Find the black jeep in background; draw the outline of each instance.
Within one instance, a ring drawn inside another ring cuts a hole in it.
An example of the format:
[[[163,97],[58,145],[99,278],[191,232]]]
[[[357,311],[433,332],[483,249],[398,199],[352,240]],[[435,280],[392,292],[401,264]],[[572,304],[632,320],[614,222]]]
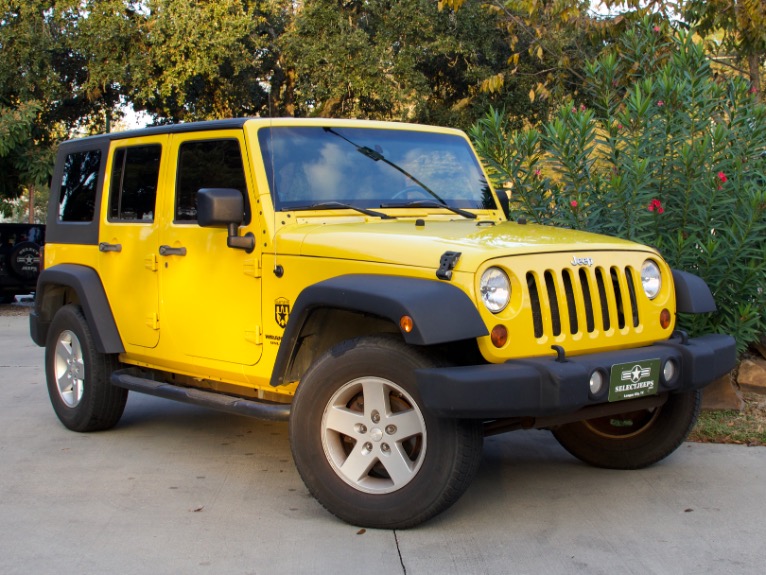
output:
[[[16,295],[28,294],[36,290],[37,279],[42,265],[41,252],[45,239],[45,226],[40,224],[1,223],[0,228],[0,303],[8,303],[13,301]]]

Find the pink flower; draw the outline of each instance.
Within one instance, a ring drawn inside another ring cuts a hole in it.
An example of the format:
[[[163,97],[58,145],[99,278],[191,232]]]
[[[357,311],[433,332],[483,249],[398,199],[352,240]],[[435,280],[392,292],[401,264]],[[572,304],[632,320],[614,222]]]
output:
[[[570,203],[570,206],[573,208],[577,208],[578,206],[578,202],[576,200],[572,200]]]
[[[586,110],[586,106],[583,104],[581,104],[580,107],[580,111],[583,112]]]
[[[722,189],[722,185],[727,182],[728,179],[724,172],[720,171],[719,171],[716,177],[718,178],[719,182],[717,185],[717,189],[720,190]]]
[[[758,88],[756,86],[752,86],[749,91],[751,94],[755,94],[758,93]]]
[[[576,107],[572,107],[571,112],[574,113],[572,114],[577,113],[577,109]]]
[[[655,25],[653,28],[653,31],[656,32],[660,32],[661,30],[660,26]]]
[[[541,171],[540,169],[536,169],[534,172],[535,177],[539,178],[537,179],[541,178]]]
[[[656,211],[659,215],[664,213],[664,209],[659,199],[652,199],[649,205],[648,206],[648,211],[652,212]]]
[[[657,102],[657,106],[660,107],[664,106],[664,102],[663,100],[660,100]]]

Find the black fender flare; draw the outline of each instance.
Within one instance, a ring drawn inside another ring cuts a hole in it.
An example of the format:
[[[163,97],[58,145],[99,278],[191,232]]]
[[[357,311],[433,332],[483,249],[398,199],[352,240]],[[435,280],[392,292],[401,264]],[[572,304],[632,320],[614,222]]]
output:
[[[312,311],[322,308],[330,308],[364,313],[388,319],[395,325],[399,326],[401,316],[408,315],[413,319],[413,329],[409,332],[399,331],[407,344],[424,346],[476,338],[488,335],[488,331],[474,303],[467,294],[457,287],[445,282],[425,279],[367,274],[351,274],[332,278],[307,287],[300,293],[291,311],[277,355],[270,383],[273,387],[284,384],[283,378],[292,359],[302,330]]]
[[[73,289],[76,293],[88,324],[94,337],[97,350],[102,353],[121,353],[125,350],[110,307],[103,285],[97,272],[92,268],[86,266],[73,264],[59,264],[42,271],[38,279],[34,310],[30,315],[30,333],[34,342],[41,346],[46,344],[48,328],[58,307],[57,302],[51,301],[51,288],[66,287]]]
[[[715,312],[717,309],[713,296],[706,282],[701,278],[691,273],[675,269],[672,270],[676,297],[676,308],[678,312],[685,313],[694,313],[692,314]]]

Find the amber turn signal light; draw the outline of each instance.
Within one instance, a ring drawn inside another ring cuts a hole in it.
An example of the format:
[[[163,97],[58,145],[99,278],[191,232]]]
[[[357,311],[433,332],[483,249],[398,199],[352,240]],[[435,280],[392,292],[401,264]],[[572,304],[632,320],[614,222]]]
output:
[[[663,329],[667,329],[670,325],[671,321],[671,315],[668,309],[663,309],[660,314],[660,324]]]
[[[508,337],[508,332],[506,327],[502,325],[496,325],[492,330],[490,335],[493,345],[498,348],[502,348],[507,343]]]
[[[411,333],[414,327],[414,321],[412,317],[407,315],[405,315],[400,318],[399,324],[402,331],[406,333]]]

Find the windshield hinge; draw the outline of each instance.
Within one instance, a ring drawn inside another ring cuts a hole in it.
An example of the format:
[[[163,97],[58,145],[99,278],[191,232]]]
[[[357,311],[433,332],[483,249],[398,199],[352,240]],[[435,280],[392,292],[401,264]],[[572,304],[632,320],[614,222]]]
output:
[[[452,271],[455,267],[461,255],[461,252],[446,251],[440,258],[440,266],[436,273],[437,278],[444,280],[451,280],[452,276]]]

